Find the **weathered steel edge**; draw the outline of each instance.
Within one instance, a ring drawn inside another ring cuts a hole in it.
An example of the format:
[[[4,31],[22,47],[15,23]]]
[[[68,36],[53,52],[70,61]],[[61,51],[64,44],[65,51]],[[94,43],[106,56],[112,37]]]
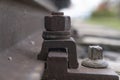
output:
[[[17,0],[15,1],[23,2],[29,4],[33,4],[31,5],[38,6],[36,8],[42,7],[48,11],[57,11],[57,9],[55,5],[49,0]]]

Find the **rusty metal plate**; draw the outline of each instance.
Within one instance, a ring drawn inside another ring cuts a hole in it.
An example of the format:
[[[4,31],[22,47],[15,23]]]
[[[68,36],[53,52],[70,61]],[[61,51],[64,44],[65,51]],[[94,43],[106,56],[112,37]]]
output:
[[[64,54],[60,52],[53,52],[51,53],[50,51],[50,53],[47,60],[46,67],[43,77],[43,80],[119,80],[119,78],[117,74],[109,68],[100,69],[88,68],[80,65],[82,63],[80,62],[79,61],[79,68],[75,69],[69,69],[67,66],[67,55],[64,51]],[[60,54],[64,55],[62,56],[62,58]]]

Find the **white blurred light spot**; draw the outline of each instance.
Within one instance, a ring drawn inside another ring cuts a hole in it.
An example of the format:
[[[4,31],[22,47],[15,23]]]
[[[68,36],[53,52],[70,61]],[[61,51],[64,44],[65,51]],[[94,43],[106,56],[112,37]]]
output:
[[[102,0],[93,0],[95,1],[89,0],[71,0],[71,4],[72,3],[70,7],[65,9],[59,10],[62,12],[64,12],[64,14],[70,16],[74,18],[79,17],[82,19],[84,19],[90,17],[90,15],[91,15],[93,11],[95,11],[98,6],[100,5],[98,4],[102,4],[100,3],[104,1]]]

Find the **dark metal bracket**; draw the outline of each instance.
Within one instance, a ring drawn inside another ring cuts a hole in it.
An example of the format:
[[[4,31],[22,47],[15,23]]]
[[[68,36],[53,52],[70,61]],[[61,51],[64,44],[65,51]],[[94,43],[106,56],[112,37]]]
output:
[[[103,61],[102,50],[102,48],[98,46],[92,46],[88,48],[90,48],[89,53],[90,53],[89,58],[82,61],[82,62],[78,62],[76,50],[76,45],[73,39],[71,38],[70,33],[70,17],[68,16],[64,16],[64,14],[60,12],[53,12],[52,15],[48,16],[45,17],[45,27],[46,31],[44,31],[42,36],[43,36],[44,41],[43,42],[41,51],[38,55],[38,59],[46,61],[46,65],[45,70],[43,76],[43,80],[119,80],[118,75],[113,71],[109,68],[107,67],[108,65],[107,63]],[[77,64],[79,63],[79,65]]]
[[[71,38],[70,33],[70,17],[68,16],[63,16],[63,13],[57,13],[53,12],[51,16],[46,16],[45,19],[45,27],[47,31],[44,31],[43,33],[43,37],[44,41],[43,42],[41,51],[39,55],[38,54],[38,59],[43,60],[47,60],[48,55],[49,51],[52,47],[53,50],[53,48],[55,49],[59,49],[63,48],[68,50],[68,60],[69,68],[77,68],[78,66],[77,56],[76,49],[76,45],[73,39]]]

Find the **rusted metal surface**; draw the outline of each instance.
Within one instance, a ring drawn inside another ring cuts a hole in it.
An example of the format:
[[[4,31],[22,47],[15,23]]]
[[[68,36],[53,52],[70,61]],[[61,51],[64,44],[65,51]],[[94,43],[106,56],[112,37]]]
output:
[[[48,54],[49,54],[49,50],[53,48],[55,49],[64,48],[68,50],[68,56],[69,68],[77,68],[78,66],[77,56],[76,49],[76,45],[74,41],[70,36],[70,31],[69,33],[70,27],[70,17],[68,16],[64,16],[63,13],[59,12],[53,12],[52,15],[48,16],[45,16],[45,26],[46,32],[45,30],[43,34],[44,38],[43,36],[44,40],[42,46],[42,48],[40,54],[38,55],[38,59],[43,60],[47,60]],[[49,37],[51,39],[45,39]],[[66,39],[67,38],[69,39]]]
[[[44,74],[42,78],[44,79],[42,80],[119,80],[118,75],[113,71],[109,68],[99,69],[90,68],[79,65],[80,66],[76,69],[69,69],[67,65],[68,61],[67,60],[68,57],[66,56],[68,56],[66,52],[56,51],[58,52],[51,51],[53,52],[50,52],[47,59],[46,68]],[[81,61],[78,63],[81,64]]]
[[[39,8],[39,9],[34,7],[34,6],[24,4],[26,3],[21,3],[14,0],[0,0],[0,51],[2,51],[14,45],[20,41],[24,39],[29,35],[33,34],[34,32],[43,30],[44,17],[42,17],[48,14],[48,13],[44,8],[40,7]]]
[[[47,15],[49,11],[39,5],[38,9],[34,4],[35,3],[31,4],[22,3],[22,0],[0,0],[0,80],[40,80],[43,72],[44,70],[44,63],[43,61],[39,61],[36,59],[41,47],[42,41],[42,36],[41,36],[43,28],[44,18],[43,16]],[[29,0],[28,1],[29,3]]]

